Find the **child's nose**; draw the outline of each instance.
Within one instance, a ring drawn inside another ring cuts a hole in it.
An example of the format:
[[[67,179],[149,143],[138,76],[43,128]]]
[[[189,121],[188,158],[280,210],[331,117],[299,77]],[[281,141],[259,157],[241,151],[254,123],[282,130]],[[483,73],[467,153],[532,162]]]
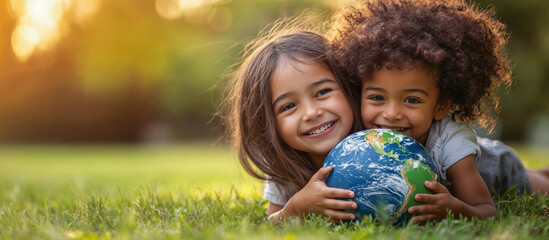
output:
[[[401,107],[398,103],[392,103],[388,104],[383,113],[383,117],[390,120],[399,120],[403,118],[403,115]]]
[[[304,112],[304,113],[303,117],[304,121],[311,120],[313,120],[317,118],[323,114],[323,112],[321,108],[315,103],[314,102],[311,102],[303,104]]]

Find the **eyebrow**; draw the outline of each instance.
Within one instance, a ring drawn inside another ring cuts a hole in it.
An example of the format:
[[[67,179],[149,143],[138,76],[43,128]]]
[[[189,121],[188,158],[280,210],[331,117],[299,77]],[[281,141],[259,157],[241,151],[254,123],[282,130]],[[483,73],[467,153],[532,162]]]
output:
[[[315,87],[317,86],[327,82],[334,82],[335,84],[335,80],[327,78],[322,78],[316,81],[312,84],[311,83],[310,89],[311,87]]]
[[[335,80],[327,78],[322,78],[312,83],[308,88],[313,88],[328,82],[332,82],[337,84],[337,82]],[[285,93],[280,95],[275,98],[271,105],[274,107],[278,101],[279,101],[291,94],[291,92],[287,92]]]
[[[277,97],[276,98],[271,104],[273,108],[274,108],[274,107],[278,101],[279,101],[287,97],[290,93],[288,92],[283,94],[282,94]]]
[[[426,91],[422,89],[414,88],[410,89],[405,89],[404,92],[410,93],[417,92],[421,93],[427,96],[429,96],[429,93]],[[376,87],[366,87],[364,90],[364,92],[369,91],[379,91],[386,92],[386,90],[382,88]]]

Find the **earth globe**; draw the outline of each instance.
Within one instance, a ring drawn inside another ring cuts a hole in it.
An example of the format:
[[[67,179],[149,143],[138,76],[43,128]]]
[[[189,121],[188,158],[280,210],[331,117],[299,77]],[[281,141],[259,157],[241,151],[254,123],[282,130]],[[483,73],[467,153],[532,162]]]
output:
[[[433,193],[424,186],[425,180],[438,181],[436,167],[430,155],[421,144],[403,133],[388,129],[371,129],[357,132],[350,135],[337,144],[328,155],[323,166],[333,166],[333,170],[326,177],[326,184],[330,187],[347,189],[355,192],[355,198],[346,200],[357,202],[358,207],[353,210],[344,210],[354,213],[358,221],[363,221],[366,217],[379,222],[388,222],[394,225],[401,225],[407,223],[412,216],[408,212],[408,208],[423,203],[415,201],[414,196],[418,193]]]

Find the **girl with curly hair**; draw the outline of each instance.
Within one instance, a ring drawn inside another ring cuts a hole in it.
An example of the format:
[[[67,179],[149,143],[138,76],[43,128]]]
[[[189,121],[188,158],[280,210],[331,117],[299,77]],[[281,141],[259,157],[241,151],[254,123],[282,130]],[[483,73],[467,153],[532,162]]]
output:
[[[310,214],[322,215],[333,222],[355,219],[354,214],[342,211],[344,209],[353,209],[357,207],[356,203],[337,198],[354,198],[354,193],[348,190],[327,187],[324,181],[325,176],[331,171],[331,167],[322,167],[324,159],[332,148],[341,140],[349,134],[360,129],[359,104],[357,99],[351,97],[349,84],[333,71],[334,62],[328,40],[322,35],[309,31],[285,27],[275,24],[274,30],[267,31],[264,37],[260,37],[249,45],[247,54],[232,75],[232,80],[228,85],[228,93],[225,105],[228,109],[226,123],[232,136],[233,145],[245,170],[253,176],[266,181],[263,197],[269,201],[267,213],[274,222],[291,217],[303,218]]]
[[[342,9],[333,27],[333,48],[343,70],[349,75],[348,81],[356,88],[360,89],[361,112],[362,122],[366,128],[387,128],[401,131],[423,144],[432,156],[438,169],[440,182],[425,182],[425,186],[434,194],[416,194],[415,199],[426,204],[408,208],[409,212],[416,215],[412,220],[420,222],[447,217],[447,208],[456,216],[487,218],[498,215],[490,194],[503,194],[514,189],[518,193],[538,192],[547,195],[549,191],[549,169],[533,171],[526,170],[513,150],[500,142],[477,137],[470,125],[476,123],[491,131],[495,120],[491,115],[498,112],[498,99],[494,91],[501,86],[509,87],[511,83],[511,71],[508,59],[502,51],[507,39],[504,25],[495,19],[492,11],[483,11],[460,0],[381,0],[360,2],[356,5]]]

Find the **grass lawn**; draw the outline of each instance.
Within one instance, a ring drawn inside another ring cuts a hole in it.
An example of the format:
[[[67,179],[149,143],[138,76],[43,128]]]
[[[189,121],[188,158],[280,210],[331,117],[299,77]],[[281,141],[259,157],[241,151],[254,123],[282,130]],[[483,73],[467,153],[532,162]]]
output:
[[[499,219],[465,221],[450,219],[425,226],[410,225],[403,227],[395,227],[366,221],[360,224],[342,225],[333,225],[315,217],[302,222],[287,222],[283,224],[272,224],[264,218],[265,203],[261,199],[262,183],[248,176],[241,168],[235,155],[226,148],[207,143],[192,143],[187,144],[160,146],[111,145],[105,146],[43,146],[39,145],[23,146],[0,146],[0,239],[370,239],[549,239],[549,200],[545,198],[537,199],[530,196],[495,198],[500,215]],[[516,150],[529,168],[538,168],[549,165],[549,149],[536,149],[515,145]]]

